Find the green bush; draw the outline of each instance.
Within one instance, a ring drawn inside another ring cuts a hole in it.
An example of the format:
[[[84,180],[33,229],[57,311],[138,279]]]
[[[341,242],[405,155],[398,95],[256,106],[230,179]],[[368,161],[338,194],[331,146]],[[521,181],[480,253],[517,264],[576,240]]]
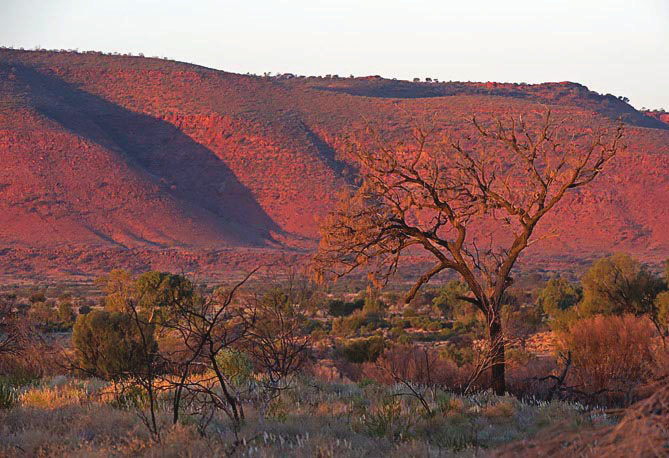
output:
[[[401,345],[405,345],[412,344],[413,342],[413,337],[409,334],[405,332],[404,331],[397,339],[397,343]]]
[[[146,325],[139,326],[130,316],[123,313],[95,310],[88,314],[79,316],[74,326],[72,339],[75,350],[78,367],[86,373],[95,375],[108,380],[122,378],[132,373],[142,373],[155,356],[157,349],[157,344],[154,336],[153,327]],[[140,328],[146,341],[146,346],[141,337]]]
[[[411,425],[410,419],[402,415],[402,404],[398,398],[389,398],[384,400],[382,404],[370,412],[362,416],[362,421],[367,434],[371,436],[380,438],[385,437],[396,440],[407,436]]]
[[[638,316],[646,314],[654,318],[658,315],[654,307],[654,302],[657,295],[666,289],[664,281],[652,273],[645,266],[635,259],[625,254],[617,254],[611,257],[601,259],[594,264],[582,278],[583,290],[583,299],[579,306],[579,316],[584,317],[594,316],[598,314],[611,315],[633,314]]]
[[[442,329],[442,324],[439,322],[430,322],[427,327],[428,330],[431,331],[438,331]]]
[[[10,409],[16,404],[18,397],[16,388],[9,383],[0,380],[0,409]]]
[[[552,317],[556,313],[569,309],[578,303],[582,299],[583,293],[582,289],[577,285],[573,285],[567,279],[558,276],[550,279],[545,286],[539,293],[537,300],[537,305],[540,306],[545,314]]]
[[[345,344],[340,350],[341,354],[347,361],[355,363],[372,362],[376,361],[381,354],[383,353],[385,344],[382,336],[374,336],[366,339],[359,339],[353,340]]]
[[[229,378],[233,383],[240,383],[249,379],[253,372],[253,366],[250,359],[246,353],[235,349],[227,348],[220,351],[216,358],[216,362],[223,374]]]
[[[445,319],[450,319],[461,318],[464,316],[472,313],[473,309],[472,305],[459,298],[462,296],[467,296],[469,289],[465,283],[455,280],[451,280],[441,287],[437,296],[432,300],[432,305],[440,310]]]
[[[73,323],[75,319],[75,315],[73,307],[71,303],[67,302],[61,302],[58,306],[58,316],[61,322],[65,324],[69,324]]]
[[[475,352],[471,345],[458,345],[450,343],[443,347],[442,352],[443,356],[447,359],[454,362],[459,368],[466,364],[473,363],[475,358]]]
[[[350,335],[355,333],[363,327],[366,323],[366,318],[362,311],[355,311],[351,316],[347,317],[341,317],[333,319],[333,325],[332,329],[333,333],[341,335]]]
[[[356,310],[360,310],[364,307],[365,301],[364,299],[359,299],[353,302],[346,302],[339,300],[333,300],[329,302],[328,307],[328,314],[334,317],[345,317],[353,314]]]
[[[147,391],[138,385],[132,385],[115,395],[110,404],[115,408],[124,409],[144,409],[149,403]]]
[[[410,306],[406,308],[404,308],[402,316],[405,318],[410,318],[415,317],[417,316],[417,312],[415,308]]]

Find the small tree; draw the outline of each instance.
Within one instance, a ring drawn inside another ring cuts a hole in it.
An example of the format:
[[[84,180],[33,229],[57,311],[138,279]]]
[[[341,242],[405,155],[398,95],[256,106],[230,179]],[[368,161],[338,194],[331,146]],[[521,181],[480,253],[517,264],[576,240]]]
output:
[[[663,281],[651,273],[638,261],[625,254],[618,253],[612,256],[598,260],[586,273],[582,279],[584,299],[580,307],[582,314],[589,315],[602,314],[621,315],[627,313],[637,315],[653,315],[653,304],[657,295],[666,288]]]
[[[537,299],[537,303],[546,315],[550,315],[557,311],[564,311],[576,305],[581,299],[583,295],[582,289],[576,285],[571,284],[568,280],[563,277],[559,276],[550,279],[544,288],[540,291]]]
[[[207,421],[206,408],[223,410],[237,427],[244,419],[244,411],[233,385],[221,364],[224,360],[221,355],[232,348],[234,344],[244,338],[247,334],[250,311],[233,303],[236,293],[258,269],[254,269],[242,280],[229,289],[219,288],[210,295],[197,294],[193,289],[183,288],[191,284],[182,277],[168,281],[172,286],[168,294],[157,294],[153,297],[162,298],[157,303],[165,306],[157,315],[154,311],[145,316],[160,316],[160,330],[177,336],[179,345],[171,351],[164,351],[161,356],[177,377],[168,381],[174,391],[173,402],[173,423],[177,423],[184,398],[188,397],[197,412]],[[189,380],[189,376],[197,372],[202,373],[209,368],[214,375],[207,375],[196,381]],[[165,281],[158,283],[164,285]]]
[[[72,337],[76,355],[76,367],[89,374],[109,380],[127,378],[134,373],[144,371],[147,360],[154,359],[157,351],[157,344],[153,335],[153,329],[147,325],[143,330],[148,345],[144,345],[140,331],[130,315],[119,312],[111,312],[100,310],[94,310],[88,314],[80,315],[75,323]]]
[[[583,300],[579,307],[580,316],[592,316],[598,314],[615,315],[632,314],[637,316],[647,315],[663,335],[666,330],[662,323],[663,317],[662,302],[657,300],[657,296],[667,288],[663,280],[655,275],[637,260],[625,254],[619,253],[612,256],[598,260],[586,273],[582,279],[583,289]]]
[[[466,296],[469,290],[466,284],[460,281],[453,280],[448,282],[439,290],[439,294],[434,298],[432,303],[440,310],[444,318],[449,320],[459,318],[463,318],[464,313],[462,313],[467,307],[471,307],[469,303],[461,299],[464,296]]]
[[[540,307],[542,312],[548,317],[551,328],[555,330],[560,329],[566,329],[569,325],[572,319],[576,318],[576,306],[581,300],[583,296],[582,288],[577,285],[571,284],[567,279],[558,276],[550,279],[544,288],[540,291],[535,304]]]
[[[532,237],[538,224],[570,192],[591,183],[621,148],[622,126],[612,132],[604,128],[572,135],[547,112],[543,118],[532,114],[503,121],[499,119],[482,122],[474,118],[466,136],[437,138],[434,130],[413,129],[414,145],[393,144],[374,134],[371,147],[367,142],[352,144],[351,153],[360,168],[360,186],[345,195],[337,209],[330,214],[323,228],[320,248],[315,259],[317,275],[322,278],[329,274],[340,277],[363,265],[370,265],[377,279],[384,282],[395,272],[402,255],[415,248],[425,250],[437,263],[420,277],[405,299],[409,302],[424,284],[444,270],[456,271],[471,291],[463,298],[483,311],[488,328],[493,388],[498,395],[505,392],[505,346],[500,312],[506,290],[512,282],[512,270],[519,256],[533,241]],[[495,229],[495,237],[477,237],[476,233],[489,233]]]
[[[305,319],[302,308],[305,304],[301,303],[306,298],[292,284],[287,287],[275,286],[254,301],[252,320],[247,322],[247,333],[244,340],[244,348],[251,356],[256,368],[262,375],[262,396],[261,417],[263,417],[271,401],[291,385],[292,377],[300,370],[307,360],[310,339],[305,329]]]
[[[68,301],[63,301],[58,304],[58,317],[64,324],[69,326],[73,323],[75,319],[75,315],[74,310],[72,304]]]

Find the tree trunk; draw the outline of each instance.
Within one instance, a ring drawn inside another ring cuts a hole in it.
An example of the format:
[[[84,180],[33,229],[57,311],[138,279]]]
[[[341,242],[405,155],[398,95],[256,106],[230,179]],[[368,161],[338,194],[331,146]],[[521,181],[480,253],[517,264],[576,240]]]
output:
[[[497,311],[490,314],[488,318],[490,345],[491,368],[492,388],[496,395],[504,395],[506,391],[505,380],[505,345],[501,320],[499,313]]]

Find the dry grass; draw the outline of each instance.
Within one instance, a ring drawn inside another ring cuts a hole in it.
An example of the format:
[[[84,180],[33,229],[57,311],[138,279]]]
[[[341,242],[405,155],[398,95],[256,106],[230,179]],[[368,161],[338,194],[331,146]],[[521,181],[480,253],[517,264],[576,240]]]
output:
[[[426,397],[434,413],[426,416],[417,400],[405,395],[403,387],[372,384],[339,384],[307,379],[301,380],[294,389],[283,392],[272,404],[265,420],[260,422],[258,412],[251,403],[246,407],[247,420],[236,435],[228,419],[222,415],[214,417],[204,436],[199,434],[195,418],[184,415],[181,424],[171,425],[168,403],[161,403],[158,418],[161,428],[161,442],[154,442],[134,409],[114,402],[112,386],[99,381],[57,377],[35,386],[22,387],[17,407],[0,412],[0,456],[11,456],[293,456],[298,457],[325,456],[477,456],[487,450],[509,442],[529,437],[544,429],[566,421],[587,424],[609,421],[600,415],[584,411],[580,406],[560,402],[528,404],[509,396],[497,397],[487,393],[468,396],[458,396],[438,390],[429,390]]]
[[[544,432],[535,439],[523,441],[500,449],[493,456],[500,457],[513,457],[521,455],[527,457],[564,456],[624,458],[629,457],[649,458],[669,456],[669,385],[666,381],[656,388],[654,394],[626,410],[620,422],[615,425],[596,428],[583,428],[579,425],[562,424]]]

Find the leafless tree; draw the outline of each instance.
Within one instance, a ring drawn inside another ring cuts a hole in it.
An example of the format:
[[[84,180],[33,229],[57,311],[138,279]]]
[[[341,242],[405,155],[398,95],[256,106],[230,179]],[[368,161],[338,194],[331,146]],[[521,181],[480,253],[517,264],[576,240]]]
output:
[[[229,348],[246,336],[250,325],[254,322],[253,311],[243,307],[233,307],[233,300],[237,292],[258,269],[254,269],[231,288],[227,290],[218,290],[209,296],[194,294],[175,294],[178,299],[169,304],[160,327],[162,333],[171,333],[178,340],[178,346],[169,352],[161,351],[161,356],[169,368],[170,374],[177,374],[176,378],[169,377],[165,380],[173,391],[173,423],[177,422],[184,397],[201,414],[210,406],[210,411],[219,409],[224,411],[237,427],[244,419],[243,406],[219,363],[218,356],[224,349]],[[200,377],[190,378],[192,374],[200,374]],[[205,374],[210,368],[214,375]]]
[[[450,270],[457,272],[469,287],[470,295],[462,298],[479,308],[485,316],[492,358],[492,382],[495,393],[505,393],[504,340],[500,312],[505,292],[512,281],[511,272],[520,254],[537,239],[532,237],[538,224],[571,191],[590,184],[622,147],[623,127],[602,126],[586,131],[570,132],[565,123],[554,121],[551,112],[502,119],[472,120],[465,135],[445,136],[432,129],[415,128],[411,145],[392,144],[373,132],[371,141],[351,143],[351,153],[360,168],[360,184],[350,191],[324,223],[320,248],[315,258],[315,267],[319,277],[342,276],[363,265],[368,265],[379,281],[386,281],[396,271],[402,255],[416,248],[428,253],[437,262],[418,279],[405,299],[410,301],[422,286],[440,272]]]
[[[247,322],[247,331],[242,347],[251,357],[257,371],[262,375],[260,399],[261,403],[260,411],[262,419],[270,402],[284,390],[290,388],[292,379],[306,363],[310,346],[310,336],[305,331],[305,322],[304,309],[309,299],[307,291],[296,280],[295,276],[290,276],[286,281],[276,284],[254,298],[253,313],[253,322]]]

